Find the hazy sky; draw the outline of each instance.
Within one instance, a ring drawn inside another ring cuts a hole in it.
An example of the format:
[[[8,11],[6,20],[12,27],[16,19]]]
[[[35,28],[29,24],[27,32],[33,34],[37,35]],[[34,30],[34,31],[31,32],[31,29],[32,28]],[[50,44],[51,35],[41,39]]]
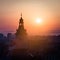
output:
[[[14,32],[12,33],[16,32],[16,29],[18,28],[18,24],[20,17],[22,11],[22,13],[24,21],[25,28],[27,29],[28,34],[36,35],[41,34],[59,34],[60,32],[60,0],[0,0],[0,32],[6,33],[10,32]],[[38,18],[42,19],[42,23],[40,24],[35,23],[36,18]]]

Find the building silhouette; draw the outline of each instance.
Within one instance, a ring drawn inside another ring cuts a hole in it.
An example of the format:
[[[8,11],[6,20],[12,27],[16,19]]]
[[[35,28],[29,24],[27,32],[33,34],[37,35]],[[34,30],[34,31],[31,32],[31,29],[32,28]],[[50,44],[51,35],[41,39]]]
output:
[[[24,22],[22,17],[22,13],[21,12],[21,16],[19,20],[19,24],[18,28],[16,32],[16,38],[20,39],[24,39],[22,38],[26,37],[27,33],[26,34],[26,29],[24,27]]]

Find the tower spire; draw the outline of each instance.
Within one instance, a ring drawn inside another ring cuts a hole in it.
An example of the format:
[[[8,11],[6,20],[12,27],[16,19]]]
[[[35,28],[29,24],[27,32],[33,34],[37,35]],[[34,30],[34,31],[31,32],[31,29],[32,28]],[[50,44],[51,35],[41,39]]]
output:
[[[21,16],[22,18],[22,14],[21,12]]]

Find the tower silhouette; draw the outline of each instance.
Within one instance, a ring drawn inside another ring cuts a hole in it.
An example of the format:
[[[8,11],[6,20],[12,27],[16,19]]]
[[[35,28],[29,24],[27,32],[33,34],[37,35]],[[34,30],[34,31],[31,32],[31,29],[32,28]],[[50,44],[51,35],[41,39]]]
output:
[[[19,39],[24,39],[22,38],[26,37],[27,33],[26,34],[26,29],[24,27],[24,22],[22,17],[22,13],[21,12],[21,16],[19,20],[19,24],[18,28],[16,32],[16,37]]]

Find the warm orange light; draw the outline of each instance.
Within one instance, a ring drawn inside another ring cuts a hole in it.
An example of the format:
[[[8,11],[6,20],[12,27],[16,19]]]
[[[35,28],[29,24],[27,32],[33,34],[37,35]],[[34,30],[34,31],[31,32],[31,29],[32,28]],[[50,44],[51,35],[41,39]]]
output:
[[[38,24],[42,23],[42,19],[41,18],[37,18],[36,21],[37,25]]]

